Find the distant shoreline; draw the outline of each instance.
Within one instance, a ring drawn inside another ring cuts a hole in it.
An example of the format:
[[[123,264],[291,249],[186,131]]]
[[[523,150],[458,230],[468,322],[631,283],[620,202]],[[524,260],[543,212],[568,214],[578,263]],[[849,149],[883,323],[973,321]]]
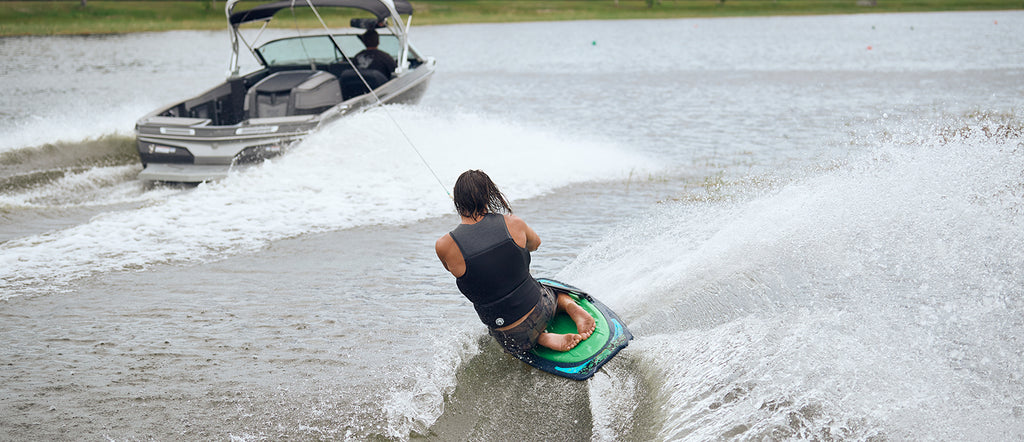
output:
[[[411,0],[415,10],[413,21],[415,26],[445,24],[544,21],[690,18],[791,15],[812,15],[919,12],[1024,10],[1024,0],[876,0],[872,6],[870,0],[649,0],[609,0]],[[78,0],[70,1],[0,1],[0,37],[35,35],[81,35],[184,30],[225,30],[224,0],[166,1],[142,1],[88,0],[84,8]],[[289,21],[287,25],[308,28],[319,27],[313,16],[299,16],[296,21]]]

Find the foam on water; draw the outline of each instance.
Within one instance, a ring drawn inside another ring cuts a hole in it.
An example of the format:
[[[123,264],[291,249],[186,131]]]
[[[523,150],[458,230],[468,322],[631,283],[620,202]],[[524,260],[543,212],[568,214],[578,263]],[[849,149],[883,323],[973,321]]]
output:
[[[94,167],[89,169],[64,173],[61,177],[46,185],[0,194],[0,207],[9,210],[20,210],[30,208],[53,208],[57,209],[78,206],[97,206],[157,200],[176,192],[169,188],[162,188],[147,192],[143,183],[133,179],[139,170],[139,166],[133,164],[107,167]]]
[[[421,366],[413,367],[411,373],[402,373],[406,383],[393,384],[385,396],[382,406],[385,422],[383,434],[390,438],[399,440],[408,438],[410,434],[429,434],[430,427],[436,422],[443,412],[445,398],[450,396],[456,387],[456,374],[460,366],[480,352],[476,331],[468,327],[457,327],[453,334],[442,338],[431,336],[430,343],[435,356],[430,365],[425,368]],[[453,347],[452,342],[461,344]]]
[[[452,212],[447,192],[460,172],[474,167],[488,171],[511,199],[534,197],[572,182],[625,178],[631,171],[652,166],[647,160],[601,142],[566,139],[558,135],[472,115],[433,115],[427,108],[398,108],[378,109],[343,120],[314,135],[288,155],[253,168],[237,172],[220,182],[201,185],[192,191],[170,194],[163,200],[141,209],[100,214],[87,223],[64,230],[9,241],[0,247],[5,296],[55,289],[85,275],[121,269],[142,269],[157,263],[201,261],[260,248],[275,240],[309,233],[376,224],[400,224]],[[442,180],[439,185],[411,146],[418,150]],[[413,146],[405,140],[394,121],[400,121]],[[79,186],[69,177],[68,186]]]
[[[1024,437],[1024,355],[1019,348],[1024,332],[1024,217],[1024,142],[1018,129],[992,131],[988,124],[975,124],[961,131],[906,128],[894,136],[874,136],[876,146],[861,158],[794,179],[755,179],[729,185],[701,201],[668,203],[584,253],[560,276],[586,287],[602,287],[602,299],[619,311],[638,338],[625,354],[638,359],[653,390],[649,397],[664,414],[656,425],[658,439],[775,438],[839,438],[956,439],[971,435],[979,440],[1003,440]],[[596,429],[612,433],[616,426],[597,421]],[[617,396],[617,392],[599,391],[598,396]]]
[[[60,141],[70,141],[87,139],[102,134],[132,135],[134,124],[139,117],[153,110],[152,105],[133,103],[92,103],[71,102],[61,106],[59,114],[19,116],[8,125],[0,125],[0,131],[3,135],[0,139],[0,152],[9,151],[28,146],[37,146]]]

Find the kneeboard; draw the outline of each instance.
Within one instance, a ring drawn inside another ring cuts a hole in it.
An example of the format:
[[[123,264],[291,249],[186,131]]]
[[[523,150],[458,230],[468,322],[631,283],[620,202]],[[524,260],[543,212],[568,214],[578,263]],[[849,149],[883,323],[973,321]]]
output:
[[[540,370],[575,380],[585,380],[589,378],[622,349],[626,347],[633,336],[616,314],[602,303],[576,287],[546,278],[538,278],[537,281],[556,292],[566,293],[595,318],[596,325],[595,330],[591,336],[569,351],[560,352],[539,346],[529,352],[514,354],[518,359]],[[547,331],[554,333],[577,333],[576,325],[566,313],[558,313],[548,325]]]

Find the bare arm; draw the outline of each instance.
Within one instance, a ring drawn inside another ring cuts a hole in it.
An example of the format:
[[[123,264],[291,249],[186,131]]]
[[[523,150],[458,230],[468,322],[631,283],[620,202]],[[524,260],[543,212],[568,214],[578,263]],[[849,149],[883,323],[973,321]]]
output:
[[[519,217],[511,214],[505,216],[507,225],[510,233],[517,244],[531,252],[535,251],[539,248],[541,241],[538,234]]]
[[[446,234],[436,241],[435,248],[436,253],[443,266],[456,277],[461,277],[465,272],[465,262],[459,249],[450,235]]]

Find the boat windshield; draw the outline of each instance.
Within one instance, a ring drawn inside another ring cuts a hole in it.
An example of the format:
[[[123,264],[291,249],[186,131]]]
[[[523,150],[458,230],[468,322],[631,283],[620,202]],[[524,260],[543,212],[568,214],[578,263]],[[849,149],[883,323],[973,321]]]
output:
[[[328,35],[293,37],[271,41],[256,49],[265,62],[267,67],[306,65],[311,61],[317,64],[328,64],[344,62],[346,54],[350,58],[362,51],[365,47],[357,35],[334,35],[335,39],[343,51],[344,55],[338,52]],[[379,49],[397,58],[400,52],[400,45],[397,36],[386,34],[381,34],[380,39]]]

